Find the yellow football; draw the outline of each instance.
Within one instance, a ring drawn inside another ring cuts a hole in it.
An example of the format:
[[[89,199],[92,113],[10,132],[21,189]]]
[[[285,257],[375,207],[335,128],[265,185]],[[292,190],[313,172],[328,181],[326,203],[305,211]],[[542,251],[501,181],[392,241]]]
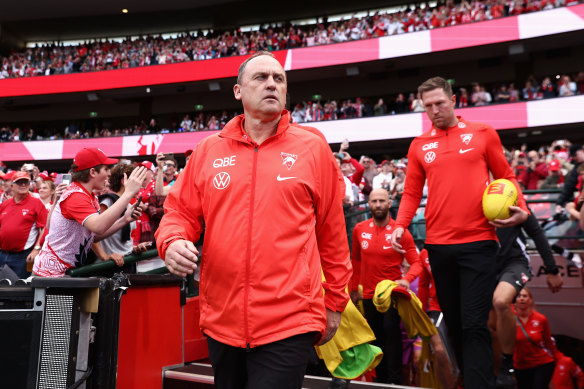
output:
[[[510,217],[509,206],[516,206],[517,203],[518,193],[516,186],[510,181],[505,179],[498,179],[489,184],[485,190],[483,195],[482,202],[483,211],[485,216],[488,220],[502,219],[506,219]]]

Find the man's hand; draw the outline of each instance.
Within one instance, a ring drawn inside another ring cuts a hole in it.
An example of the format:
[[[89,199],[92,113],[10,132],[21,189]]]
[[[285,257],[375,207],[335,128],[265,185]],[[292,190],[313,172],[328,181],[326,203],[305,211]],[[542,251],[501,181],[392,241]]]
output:
[[[146,177],[147,168],[143,167],[144,166],[139,166],[133,170],[128,178],[124,173],[124,185],[125,191],[134,196],[139,192]]]
[[[139,207],[130,206],[127,210],[124,215],[124,219],[127,223],[131,223],[131,222],[139,219],[142,214],[142,209],[138,206]]]
[[[515,206],[509,206],[510,213],[510,217],[506,219],[496,219],[489,222],[492,225],[499,228],[512,227],[520,224],[524,222],[528,217],[528,213],[519,207]]]
[[[562,213],[563,209],[563,207],[561,205],[557,204],[555,208],[555,213],[557,214]]]
[[[33,263],[36,256],[37,256],[40,251],[40,250],[35,249],[33,248],[27,257],[26,260],[27,263]]]
[[[148,249],[152,244],[152,242],[142,242],[135,246],[134,245],[133,252],[135,254],[139,254],[144,252],[148,250]]]
[[[548,286],[552,293],[556,293],[559,292],[563,284],[563,280],[559,273],[555,275],[553,274],[547,274],[547,282]]]
[[[399,227],[395,229],[394,230],[391,236],[391,243],[394,250],[399,253],[404,254],[405,252],[400,242],[405,232],[403,228]]]
[[[407,280],[403,279],[401,279],[396,281],[397,284],[402,287],[409,291],[410,289],[410,284]]]
[[[318,345],[322,345],[326,343],[331,340],[334,336],[340,324],[341,320],[341,312],[330,311],[327,307],[326,311],[327,315],[327,321],[326,326],[325,333],[323,337],[320,341]]]
[[[158,167],[162,172],[163,164],[164,166],[165,157],[164,153],[158,153],[156,157],[156,162]]]
[[[60,198],[63,193],[64,192],[68,185],[64,183],[60,183],[56,188],[55,193],[55,202],[57,202]]]
[[[172,242],[167,248],[164,260],[165,260],[166,266],[171,273],[185,278],[187,274],[191,274],[197,267],[196,263],[198,260],[197,256],[199,253],[193,243],[186,240],[180,239]]]
[[[354,291],[350,292],[350,297],[353,304],[357,305],[358,302],[363,299],[363,298],[362,294],[358,291]]]
[[[106,260],[111,260],[115,262],[118,267],[122,267],[124,264],[124,257],[122,254],[118,253],[111,253]]]

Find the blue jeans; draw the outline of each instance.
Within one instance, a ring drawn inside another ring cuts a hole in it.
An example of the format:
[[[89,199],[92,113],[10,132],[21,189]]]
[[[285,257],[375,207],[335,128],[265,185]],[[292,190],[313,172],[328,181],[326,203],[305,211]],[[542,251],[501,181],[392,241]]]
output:
[[[34,248],[32,247],[24,251],[18,252],[7,252],[0,250],[0,266],[7,264],[17,275],[20,279],[24,279],[30,276],[30,272],[27,272],[27,266],[26,259],[32,250]]]

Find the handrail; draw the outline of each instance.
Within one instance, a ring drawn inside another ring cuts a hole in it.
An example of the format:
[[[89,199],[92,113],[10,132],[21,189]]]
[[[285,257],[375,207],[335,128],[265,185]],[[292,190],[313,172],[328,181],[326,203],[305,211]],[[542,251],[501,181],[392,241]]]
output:
[[[118,267],[114,261],[109,260],[84,266],[77,268],[67,269],[66,274],[72,277],[88,277],[101,272],[114,270]],[[129,254],[124,257],[124,265],[129,264],[156,257],[158,253],[157,249],[153,249],[139,254]]]

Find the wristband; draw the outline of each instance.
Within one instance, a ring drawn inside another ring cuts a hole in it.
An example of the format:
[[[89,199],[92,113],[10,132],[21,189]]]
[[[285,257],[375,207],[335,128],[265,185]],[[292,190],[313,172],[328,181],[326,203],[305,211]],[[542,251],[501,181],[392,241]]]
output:
[[[38,250],[42,249],[41,248],[41,246],[37,245],[33,247],[33,249]]]
[[[548,274],[555,275],[559,274],[559,268],[557,267],[554,268],[549,270],[546,267],[546,273]]]

